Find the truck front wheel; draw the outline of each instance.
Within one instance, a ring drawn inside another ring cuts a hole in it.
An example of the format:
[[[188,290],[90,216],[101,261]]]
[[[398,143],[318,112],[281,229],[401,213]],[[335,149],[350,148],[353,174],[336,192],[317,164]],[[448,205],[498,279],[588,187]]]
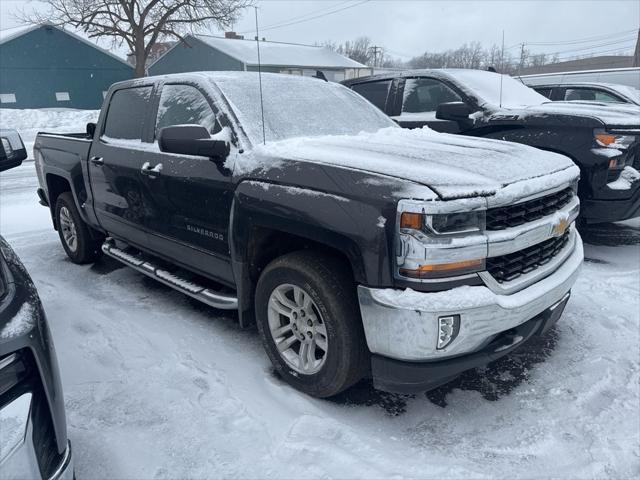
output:
[[[282,378],[297,389],[316,397],[330,397],[348,388],[362,378],[367,372],[369,360],[356,295],[356,289],[347,267],[344,262],[332,256],[308,251],[298,251],[277,258],[266,267],[259,280],[256,291],[256,310],[258,327],[264,346],[273,365]]]
[[[71,192],[64,192],[58,196],[55,208],[55,214],[57,227],[60,239],[64,249],[69,258],[75,263],[80,264],[84,264],[92,262],[100,256],[101,252],[100,247],[101,243],[99,239],[94,239],[92,236],[88,226],[83,221],[77,209]]]

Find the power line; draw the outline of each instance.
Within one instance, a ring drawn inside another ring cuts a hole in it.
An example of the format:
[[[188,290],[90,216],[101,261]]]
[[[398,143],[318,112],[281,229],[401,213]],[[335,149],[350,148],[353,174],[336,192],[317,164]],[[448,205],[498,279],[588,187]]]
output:
[[[609,42],[577,48],[559,51],[553,52],[550,54],[560,54],[581,51],[604,47],[608,46],[621,44],[631,42],[635,42],[637,37],[633,36],[634,37],[629,37],[612,42]]]
[[[265,28],[269,28],[279,26],[284,23],[300,19],[322,12],[338,7],[344,4],[349,3],[354,0],[346,0],[330,6],[326,6],[301,15],[296,16],[274,23],[275,24],[266,25]],[[241,33],[250,33],[253,31],[247,31],[245,32],[238,32]]]
[[[386,48],[386,51],[394,55],[405,58],[413,58],[420,55],[411,55]]]
[[[581,54],[563,57],[559,57],[558,61],[564,61],[575,60],[594,57],[595,56],[600,56],[606,54],[610,54],[622,52],[627,51],[631,51],[634,46],[628,46],[626,47],[620,47],[601,51],[597,51],[589,52],[585,54]]]
[[[637,29],[633,29],[610,34],[602,35],[572,40],[549,42],[525,42],[527,45],[536,46],[565,45],[570,45],[584,43],[603,41],[605,40],[622,36],[637,32]],[[507,47],[512,48],[520,46],[520,43]]]
[[[363,4],[368,2],[371,0],[363,0],[357,3],[345,6],[341,8],[307,18],[294,21],[285,21],[285,23],[277,24],[261,29],[261,31],[272,30],[310,21],[340,12]],[[242,33],[252,33],[250,32],[239,32]]]

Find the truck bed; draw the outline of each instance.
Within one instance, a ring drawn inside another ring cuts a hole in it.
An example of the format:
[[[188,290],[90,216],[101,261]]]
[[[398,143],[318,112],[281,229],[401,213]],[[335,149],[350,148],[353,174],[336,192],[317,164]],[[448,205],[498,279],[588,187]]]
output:
[[[40,151],[42,155],[40,157],[44,164],[51,164],[55,167],[61,167],[67,170],[71,163],[79,163],[83,160],[87,160],[91,145],[91,138],[85,133],[70,133],[66,134],[39,132],[36,137],[34,148],[34,153]]]
[[[92,142],[86,133],[74,133],[64,134],[39,132],[36,137],[34,145],[34,154],[38,173],[41,185],[47,185],[46,175],[51,173],[66,179],[69,184],[73,186],[73,190],[77,192],[85,191],[84,180],[87,174],[88,160]]]

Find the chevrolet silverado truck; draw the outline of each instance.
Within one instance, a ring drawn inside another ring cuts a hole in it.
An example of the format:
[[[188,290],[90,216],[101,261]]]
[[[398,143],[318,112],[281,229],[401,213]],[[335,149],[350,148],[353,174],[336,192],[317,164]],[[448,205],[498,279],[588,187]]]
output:
[[[489,71],[457,69],[441,69],[398,72],[349,80],[342,82],[369,100],[405,128],[420,128],[427,126],[437,131],[511,141],[562,154],[572,159],[580,169],[579,196],[581,200],[581,223],[595,223],[620,221],[640,216],[640,107],[633,105],[617,105],[594,102],[552,102],[514,78]]]
[[[263,73],[261,100],[258,74],[243,72],[201,72],[140,79],[114,84],[107,93],[97,124],[88,124],[87,134],[38,134],[34,147],[41,203],[50,208],[53,224],[70,259],[78,264],[94,261],[101,252],[183,293],[219,309],[237,310],[241,327],[256,323],[268,357],[281,377],[296,388],[316,397],[329,397],[370,376],[377,388],[397,392],[424,391],[446,382],[465,370],[487,363],[519,347],[532,336],[546,332],[561,315],[583,259],[582,242],[573,223],[580,210],[576,192],[579,170],[568,158],[513,143],[402,129],[374,106],[344,86],[315,79]]]

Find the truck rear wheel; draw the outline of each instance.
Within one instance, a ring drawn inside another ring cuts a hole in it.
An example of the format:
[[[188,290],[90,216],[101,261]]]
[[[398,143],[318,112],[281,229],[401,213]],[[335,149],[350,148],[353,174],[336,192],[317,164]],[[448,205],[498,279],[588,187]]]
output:
[[[266,351],[277,372],[290,384],[297,389],[313,396],[322,398],[336,395],[361,379],[367,372],[369,360],[357,300],[355,287],[345,263],[332,256],[314,252],[298,251],[277,258],[266,267],[259,280],[256,291],[256,311],[258,328]]]
[[[82,219],[77,209],[71,192],[64,192],[58,196],[56,203],[55,210],[56,223],[58,227],[58,233],[64,249],[69,258],[75,263],[80,264],[86,264],[94,261],[101,255],[101,241],[92,237],[88,227]]]

